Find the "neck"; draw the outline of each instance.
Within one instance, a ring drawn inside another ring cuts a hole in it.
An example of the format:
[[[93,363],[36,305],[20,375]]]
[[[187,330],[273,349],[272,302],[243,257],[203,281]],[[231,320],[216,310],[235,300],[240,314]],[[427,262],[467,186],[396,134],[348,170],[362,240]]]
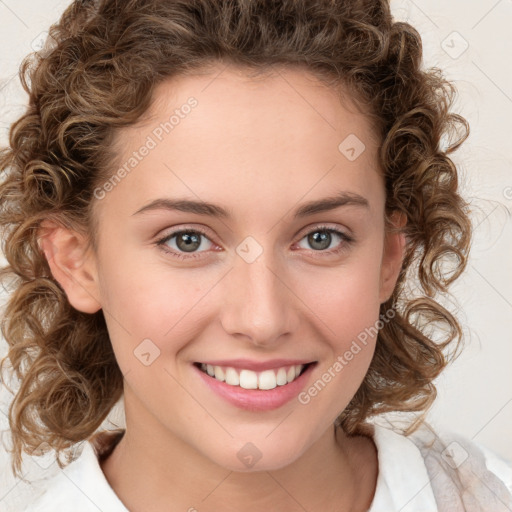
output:
[[[284,467],[269,471],[234,472],[219,466],[165,429],[159,424],[146,429],[139,423],[130,424],[127,416],[127,428],[125,434],[111,453],[100,464],[109,483],[128,509],[133,512],[148,510],[148,496],[151,496],[151,510],[171,512],[189,510],[222,510],[228,512],[242,509],[247,512],[266,510],[295,511],[368,510],[374,495],[378,469],[376,448],[371,438],[364,436],[348,436],[339,428],[331,427],[305,452],[292,463]]]

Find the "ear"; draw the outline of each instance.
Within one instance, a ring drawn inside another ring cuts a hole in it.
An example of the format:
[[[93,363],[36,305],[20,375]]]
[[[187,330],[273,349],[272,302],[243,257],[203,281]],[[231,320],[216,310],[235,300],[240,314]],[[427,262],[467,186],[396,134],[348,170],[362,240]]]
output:
[[[396,211],[391,214],[390,219],[393,229],[392,231],[387,231],[385,237],[382,262],[381,263],[380,286],[380,293],[379,295],[381,304],[387,301],[391,296],[395,287],[398,277],[402,268],[403,260],[405,256],[405,250],[406,242],[405,233],[395,232],[395,228],[399,229],[403,227],[407,220],[405,214]]]
[[[50,267],[53,276],[59,283],[64,290],[70,303],[75,309],[87,313],[94,313],[101,309],[101,305],[99,301],[99,290],[97,284],[96,260],[92,250],[87,248],[87,241],[84,236],[52,221],[45,220],[41,223],[38,233],[38,245],[44,253]]]

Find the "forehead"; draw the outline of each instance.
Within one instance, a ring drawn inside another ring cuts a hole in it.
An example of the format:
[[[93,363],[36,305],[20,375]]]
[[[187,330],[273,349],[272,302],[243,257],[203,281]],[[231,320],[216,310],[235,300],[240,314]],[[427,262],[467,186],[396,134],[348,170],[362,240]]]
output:
[[[155,88],[152,105],[136,125],[119,130],[116,135],[115,150],[119,157],[117,164],[122,167],[143,145],[150,141],[151,149],[114,191],[114,195],[129,187],[131,206],[139,205],[143,199],[161,197],[164,190],[168,195],[186,195],[217,201],[220,192],[234,194],[239,201],[242,194],[248,194],[248,198],[297,202],[303,196],[310,194],[309,199],[332,192],[335,185],[342,189],[347,185],[355,193],[375,195],[381,186],[377,160],[378,141],[369,116],[364,114],[345,90],[341,95],[304,70],[284,68],[258,76],[249,76],[246,70],[227,66],[202,70],[186,76],[175,77],[162,82]]]
[[[233,120],[238,128],[247,128],[258,129],[262,132],[271,132],[273,128],[279,128],[279,121],[285,124],[289,131],[282,134],[283,138],[301,132],[310,133],[306,125],[309,121],[311,129],[321,130],[320,136],[328,129],[342,132],[350,124],[366,138],[375,138],[376,134],[375,128],[365,113],[345,86],[340,83],[330,86],[302,67],[289,65],[278,68],[260,69],[255,70],[229,65],[212,64],[207,67],[198,69],[184,76],[178,76],[164,81],[157,85],[153,94],[153,103],[144,116],[139,125],[158,121],[162,114],[173,108],[178,108],[192,95],[200,105],[200,115],[193,116],[191,124],[196,117],[198,123],[207,128],[205,121],[209,119],[225,129],[233,127]],[[217,116],[221,109],[223,116]],[[297,130],[290,131],[294,125]],[[301,121],[296,126],[294,121]]]

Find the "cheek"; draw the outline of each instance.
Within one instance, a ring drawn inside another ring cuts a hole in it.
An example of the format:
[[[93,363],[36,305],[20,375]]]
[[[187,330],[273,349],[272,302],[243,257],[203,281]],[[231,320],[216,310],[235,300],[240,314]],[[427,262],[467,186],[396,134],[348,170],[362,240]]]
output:
[[[379,290],[380,261],[376,255],[380,254],[379,247],[369,247],[346,259],[343,264],[326,272],[325,269],[309,273],[302,273],[300,280],[300,292],[306,304],[310,305],[310,318],[320,337],[324,340],[327,351],[321,351],[325,357],[318,386],[311,390],[313,395],[325,387],[330,389],[324,395],[324,406],[330,406],[335,411],[346,406],[362,382],[372,359],[377,338],[380,307]]]
[[[105,262],[102,268],[100,282],[103,309],[110,337],[119,366],[124,373],[135,365],[140,365],[140,355],[150,352],[150,360],[160,363],[163,358],[158,359],[160,355],[176,353],[194,336],[197,315],[201,315],[201,299],[214,284],[205,279],[199,280],[199,273],[196,281],[190,272],[165,272],[165,266],[154,267],[146,262],[139,265],[132,260],[119,258],[114,262]]]
[[[375,274],[353,271],[339,279],[326,280],[322,287],[323,292],[309,297],[312,301],[316,327],[324,341],[318,345],[322,355],[322,366],[318,368],[317,378],[299,397],[299,402],[308,409],[312,417],[326,417],[333,421],[347,406],[363,382],[374,353],[378,333],[379,305]]]
[[[350,337],[356,336],[360,331],[374,324],[378,319],[380,304],[379,295],[380,283],[380,260],[378,256],[380,252],[378,245],[368,246],[351,254],[338,266],[327,269],[323,268],[313,268],[307,272],[303,271],[295,275],[295,288],[299,296],[304,298],[304,302],[308,305],[314,315],[325,324],[325,335],[331,339],[334,335],[342,347]]]

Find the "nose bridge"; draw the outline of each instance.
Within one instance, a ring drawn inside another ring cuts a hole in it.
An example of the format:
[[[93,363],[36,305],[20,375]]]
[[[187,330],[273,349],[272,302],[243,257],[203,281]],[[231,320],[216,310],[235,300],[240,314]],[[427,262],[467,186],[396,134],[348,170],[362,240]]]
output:
[[[234,267],[227,278],[229,282],[229,298],[225,302],[221,314],[224,329],[231,334],[242,334],[250,337],[253,342],[261,345],[271,343],[276,340],[282,335],[293,330],[293,302],[292,295],[284,283],[286,279],[281,266],[274,256],[274,252],[270,249],[263,250],[262,246],[253,239],[242,242],[237,248],[237,255],[234,261]]]

